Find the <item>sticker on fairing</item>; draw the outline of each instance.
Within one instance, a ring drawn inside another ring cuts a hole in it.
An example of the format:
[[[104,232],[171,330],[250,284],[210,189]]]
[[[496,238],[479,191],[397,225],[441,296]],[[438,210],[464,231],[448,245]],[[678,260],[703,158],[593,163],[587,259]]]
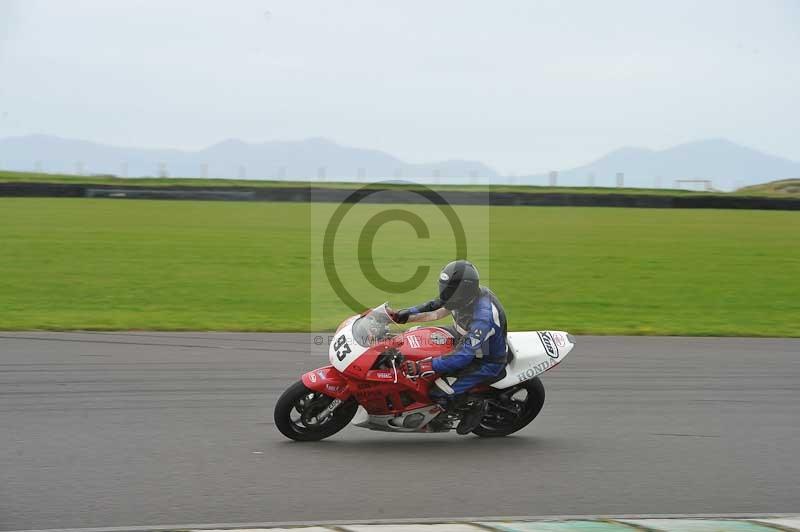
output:
[[[443,345],[447,343],[448,339],[442,334],[437,332],[434,332],[430,334],[430,341],[435,345]]]
[[[352,323],[356,320],[353,319],[340,329],[329,346],[329,359],[332,365],[339,371],[344,371],[350,367],[358,371],[362,370],[354,363],[368,348],[360,346],[354,339],[352,335]]]
[[[351,349],[347,341],[347,337],[343,334],[337,338],[333,345],[333,349],[336,357],[340,362],[344,360],[351,353]]]
[[[544,331],[546,332],[537,332],[540,339],[547,355],[556,360],[559,356],[559,351],[557,346],[550,332]]]
[[[558,348],[562,348],[566,347],[567,340],[566,339],[564,334],[557,332],[551,333],[557,347]]]

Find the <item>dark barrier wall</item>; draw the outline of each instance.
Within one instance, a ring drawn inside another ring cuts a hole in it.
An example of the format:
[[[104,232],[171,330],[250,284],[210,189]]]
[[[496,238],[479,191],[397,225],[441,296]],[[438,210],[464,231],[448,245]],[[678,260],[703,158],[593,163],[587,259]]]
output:
[[[296,187],[225,187],[203,188],[187,186],[153,187],[123,187],[107,185],[29,183],[0,183],[0,197],[84,197],[130,199],[211,200],[224,201],[277,201],[306,202],[312,200],[333,202],[358,201],[367,194],[359,189]],[[776,210],[800,210],[800,198],[776,198],[723,195],[641,195],[611,193],[605,194],[589,194],[518,192],[438,191],[445,201],[452,204],[490,204],[504,206],[575,206],[598,207],[749,209]],[[402,190],[389,189],[382,189],[381,194],[371,194],[364,201],[375,203],[407,203],[415,197]],[[427,203],[429,199],[419,196],[419,203]]]
[[[0,196],[9,197],[84,197],[86,188],[86,185],[70,184],[30,183],[15,183],[0,183]]]

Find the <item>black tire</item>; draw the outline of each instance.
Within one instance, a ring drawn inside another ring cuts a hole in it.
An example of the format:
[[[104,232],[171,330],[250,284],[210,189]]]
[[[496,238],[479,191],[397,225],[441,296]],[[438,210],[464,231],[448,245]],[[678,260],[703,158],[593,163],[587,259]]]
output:
[[[482,437],[500,437],[508,435],[518,431],[525,427],[534,420],[542,409],[545,399],[545,390],[541,381],[538,377],[527,381],[516,387],[517,391],[524,389],[527,393],[522,413],[513,420],[513,422],[494,425],[489,419],[492,415],[491,408],[478,427],[472,433]]]
[[[354,417],[358,408],[357,402],[352,398],[347,400],[317,426],[310,426],[303,421],[304,408],[309,408],[321,413],[331,402],[333,398],[307,388],[301,380],[290,386],[277,401],[274,412],[274,420],[278,429],[284,436],[297,441],[318,441],[331,436],[345,427]],[[297,412],[300,419],[296,420],[291,419],[293,412]]]

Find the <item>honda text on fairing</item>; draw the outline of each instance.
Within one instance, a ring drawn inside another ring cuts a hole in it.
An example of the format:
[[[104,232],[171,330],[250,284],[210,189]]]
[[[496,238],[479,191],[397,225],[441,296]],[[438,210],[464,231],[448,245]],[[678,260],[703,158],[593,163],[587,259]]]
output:
[[[339,326],[329,347],[330,365],[306,373],[283,393],[276,405],[274,415],[276,426],[286,437],[300,441],[317,441],[335,434],[352,421],[357,426],[375,430],[393,432],[443,432],[451,430],[461,417],[459,412],[446,410],[429,399],[428,391],[437,376],[407,376],[400,368],[403,362],[448,354],[455,346],[455,337],[447,329],[435,326],[415,327],[403,332],[392,332],[393,325],[386,303],[362,314],[350,317]],[[480,385],[468,391],[468,395],[487,400],[486,413],[472,433],[482,436],[504,436],[522,429],[538,415],[544,403],[545,393],[539,375],[559,364],[574,347],[574,337],[562,331],[508,332],[509,354],[505,369],[492,381]]]

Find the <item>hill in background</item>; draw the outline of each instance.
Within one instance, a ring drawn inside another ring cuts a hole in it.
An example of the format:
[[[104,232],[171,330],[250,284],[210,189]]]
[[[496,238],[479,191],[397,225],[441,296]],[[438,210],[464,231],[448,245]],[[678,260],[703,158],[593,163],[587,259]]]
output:
[[[616,186],[616,172],[623,172],[625,187],[654,188],[673,187],[677,179],[710,179],[715,189],[730,190],[778,179],[800,178],[800,163],[774,156],[722,139],[712,139],[686,143],[660,151],[641,148],[626,147],[612,152],[589,164],[558,173],[558,184],[587,186],[594,175],[594,184],[601,186]],[[548,181],[547,174],[525,177],[524,182],[541,183]]]
[[[753,194],[775,196],[785,196],[800,197],[800,179],[789,179],[770,182],[758,185],[750,186],[739,189],[737,192],[746,195]]]
[[[110,174],[126,177],[143,176],[165,176],[263,179],[316,179],[322,177],[330,180],[359,177],[382,178],[402,177],[411,178],[438,175],[445,177],[480,176],[493,179],[497,177],[497,173],[482,163],[473,161],[451,160],[426,164],[410,164],[384,152],[343,146],[326,139],[316,138],[299,141],[249,143],[235,139],[229,139],[197,151],[130,148],[111,146],[92,142],[40,135],[0,139],[0,168],[7,170],[71,173]]]
[[[40,135],[0,139],[0,169],[57,173],[105,174],[125,176],[158,176],[313,180],[318,179],[335,180],[411,178],[449,183],[478,183],[545,185],[550,181],[548,174],[538,174],[512,178],[500,176],[494,169],[478,161],[450,160],[424,164],[411,164],[382,151],[349,147],[321,138],[293,141],[253,143],[230,139],[197,151],[116,147],[92,142]],[[732,190],[769,181],[800,178],[800,163],[770,155],[720,138],[686,143],[663,150],[628,147],[614,151],[589,164],[558,172],[558,186],[617,186],[616,173],[623,172],[625,187],[650,188],[672,188],[678,179],[710,179],[715,189]]]

